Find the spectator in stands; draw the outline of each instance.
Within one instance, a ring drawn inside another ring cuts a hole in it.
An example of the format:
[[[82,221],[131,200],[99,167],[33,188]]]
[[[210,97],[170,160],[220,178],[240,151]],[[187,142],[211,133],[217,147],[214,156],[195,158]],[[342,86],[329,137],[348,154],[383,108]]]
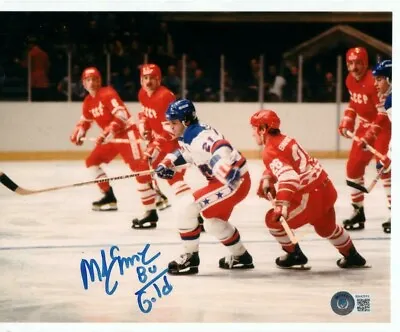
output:
[[[188,99],[189,99],[196,102],[203,101],[210,101],[212,98],[212,91],[211,86],[208,82],[204,77],[203,71],[200,69],[196,69],[195,74],[195,76],[192,82],[188,88]]]
[[[81,77],[81,71],[79,66],[78,65],[74,65],[72,70],[71,77],[71,100],[74,101],[82,101],[86,94],[85,90],[82,84]],[[58,83],[57,88],[58,92],[65,96],[64,100],[68,100],[68,80],[69,80],[68,76],[66,76]]]
[[[195,78],[195,73],[198,69],[198,65],[197,61],[192,59],[193,60],[190,60],[188,64],[186,69],[187,73],[187,85],[190,86]]]
[[[335,79],[332,73],[328,71],[325,75],[325,78],[323,86],[324,88],[321,102],[335,102],[336,100],[336,84]]]
[[[230,74],[226,69],[224,72],[224,91],[225,101],[230,102],[236,102],[240,101],[240,97],[234,84],[234,80]]]
[[[30,58],[31,82],[31,93],[32,101],[44,101],[48,100],[49,90],[49,81],[48,76],[50,65],[48,54],[37,45],[36,38],[30,37],[27,42],[28,51],[28,55],[26,59],[22,61],[18,59],[15,60],[24,67],[29,67],[28,62]]]
[[[285,72],[284,76],[286,83],[283,88],[283,101],[288,102],[296,102],[297,100],[297,94],[298,70],[296,66],[288,62],[285,65]]]
[[[122,74],[115,75],[112,80],[112,84],[117,91],[120,95],[122,100],[131,101],[137,101],[137,96],[138,90],[137,92],[138,85],[135,84],[135,78],[130,67],[126,65],[123,69]]]
[[[170,34],[168,30],[167,23],[165,22],[161,22],[160,24],[159,39],[158,44],[160,48],[160,53],[164,55],[166,55],[171,58],[174,58],[174,45],[171,34]]]
[[[176,67],[177,66],[171,65],[169,66],[168,67],[167,74],[163,79],[163,85],[165,86],[174,93],[177,99],[181,97],[181,79],[177,76]]]
[[[325,96],[325,86],[324,88],[325,80],[325,76],[322,69],[321,63],[317,62],[316,61],[314,69],[308,74],[307,75],[308,80],[310,81],[310,88],[312,96],[312,101],[317,102],[321,102],[324,100]]]
[[[269,65],[268,68],[267,73],[264,78],[266,94],[265,96],[265,100],[268,101],[276,102],[280,100],[280,99],[274,91],[273,88],[274,87],[277,75],[277,69],[275,65]]]

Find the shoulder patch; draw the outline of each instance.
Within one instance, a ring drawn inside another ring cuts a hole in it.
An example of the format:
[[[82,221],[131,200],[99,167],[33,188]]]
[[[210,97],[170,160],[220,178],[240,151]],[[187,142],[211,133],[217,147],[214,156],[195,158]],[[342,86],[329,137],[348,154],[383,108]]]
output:
[[[202,126],[198,124],[196,124],[189,126],[185,131],[183,137],[183,142],[190,145],[195,138],[203,131],[206,129]]]

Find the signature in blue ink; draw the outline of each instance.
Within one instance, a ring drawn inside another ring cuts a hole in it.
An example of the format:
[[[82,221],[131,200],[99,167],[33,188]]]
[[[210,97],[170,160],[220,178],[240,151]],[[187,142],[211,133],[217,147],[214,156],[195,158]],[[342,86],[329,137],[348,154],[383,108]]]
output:
[[[162,296],[169,295],[173,288],[173,287],[169,282],[166,275],[168,268],[164,270],[148,282],[148,276],[144,267],[137,267],[137,272],[138,278],[140,282],[146,284],[134,294],[137,296],[138,305],[140,310],[144,313],[149,313],[152,309],[153,305],[157,300],[156,296],[149,299],[142,299],[142,296],[146,294],[152,285],[156,291],[158,298],[162,298]],[[151,268],[148,268],[148,273],[152,274],[156,273],[157,269],[155,265]],[[156,283],[158,281],[162,278],[164,284],[161,289]]]
[[[101,249],[101,261],[100,265],[95,259],[90,259],[88,262],[85,258],[81,260],[80,269],[84,289],[87,290],[89,286],[88,275],[92,283],[97,281],[102,282],[105,278],[105,290],[106,294],[111,295],[115,292],[118,286],[119,282],[116,280],[110,289],[110,281],[113,271],[115,263],[117,263],[119,268],[119,274],[123,276],[126,269],[133,267],[137,261],[137,265],[143,265],[145,266],[151,263],[160,256],[160,252],[156,253],[153,257],[147,258],[148,251],[151,245],[147,243],[141,251],[129,257],[122,257],[118,255],[119,247],[114,245],[110,248],[109,253],[111,260],[108,265],[105,250]]]

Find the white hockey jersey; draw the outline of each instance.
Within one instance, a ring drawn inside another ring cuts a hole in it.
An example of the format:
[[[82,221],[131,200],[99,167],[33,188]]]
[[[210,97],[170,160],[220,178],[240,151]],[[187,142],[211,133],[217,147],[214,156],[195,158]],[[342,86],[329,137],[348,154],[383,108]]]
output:
[[[185,163],[190,163],[196,165],[209,182],[216,179],[216,173],[213,168],[214,164],[213,160],[220,157],[227,165],[240,168],[241,175],[245,174],[248,170],[247,169],[246,160],[218,131],[208,125],[198,123],[189,126],[185,131],[182,137],[180,137],[178,141],[181,149],[173,154],[173,156],[169,155],[166,157],[172,160],[176,166]]]

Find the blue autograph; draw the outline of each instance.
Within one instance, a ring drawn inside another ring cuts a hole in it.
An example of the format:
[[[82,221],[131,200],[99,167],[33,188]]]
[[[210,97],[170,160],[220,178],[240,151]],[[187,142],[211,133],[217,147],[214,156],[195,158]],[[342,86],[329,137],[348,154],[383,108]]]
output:
[[[150,259],[146,259],[146,255],[151,244],[146,244],[142,251],[129,257],[122,257],[114,252],[119,250],[119,246],[112,246],[109,252],[111,260],[110,264],[108,266],[107,262],[105,250],[101,250],[101,268],[95,259],[90,259],[89,263],[86,259],[82,259],[80,267],[83,285],[86,290],[88,289],[88,274],[89,274],[91,282],[95,282],[96,275],[95,274],[95,270],[97,273],[97,277],[100,282],[105,278],[105,291],[108,295],[112,295],[116,290],[118,286],[118,281],[115,281],[113,286],[110,290],[110,279],[115,263],[118,263],[120,275],[124,275],[124,269],[135,265],[135,261],[144,265],[148,265],[160,256],[160,251]]]
[[[119,283],[117,280],[110,286],[112,273],[116,263],[118,264],[120,275],[124,275],[125,270],[136,265],[136,271],[138,279],[144,286],[135,293],[140,310],[144,313],[149,313],[152,309],[153,303],[156,303],[156,297],[151,297],[151,299],[146,299],[142,300],[142,296],[147,293],[146,291],[153,285],[158,297],[166,296],[172,291],[173,287],[168,281],[166,274],[168,269],[162,271],[147,283],[149,276],[154,275],[157,271],[157,265],[153,265],[146,267],[160,256],[160,251],[150,258],[147,255],[151,244],[146,244],[142,250],[129,257],[122,257],[118,255],[119,247],[114,245],[110,248],[109,253],[111,260],[108,265],[105,250],[101,249],[101,261],[100,265],[94,258],[89,260],[81,259],[80,270],[84,289],[87,290],[89,287],[89,278],[91,283],[98,281],[101,282],[105,281],[104,284],[106,294],[111,295],[117,290]],[[163,280],[164,284],[161,288],[155,282]]]

